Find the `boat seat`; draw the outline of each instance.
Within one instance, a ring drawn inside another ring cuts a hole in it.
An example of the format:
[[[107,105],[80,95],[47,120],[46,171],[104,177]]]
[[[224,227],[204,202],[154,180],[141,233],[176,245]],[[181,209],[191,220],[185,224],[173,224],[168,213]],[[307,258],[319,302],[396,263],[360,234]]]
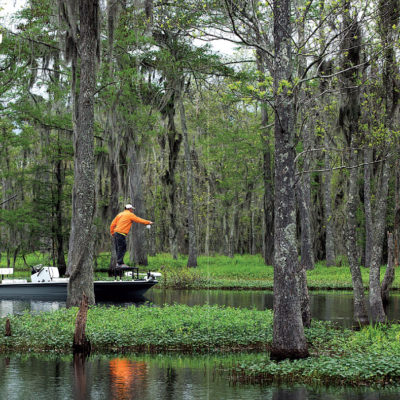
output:
[[[1,281],[2,280],[4,280],[4,276],[7,275],[11,275],[13,274],[13,270],[15,269],[12,268],[0,268]]]
[[[28,282],[26,279],[2,279],[1,283],[4,284],[24,284]]]
[[[117,267],[112,269],[114,276],[115,280],[116,279],[118,275],[121,279],[126,272],[131,272],[132,278],[132,280],[137,279],[139,279],[139,268],[137,267],[126,266],[122,267]]]

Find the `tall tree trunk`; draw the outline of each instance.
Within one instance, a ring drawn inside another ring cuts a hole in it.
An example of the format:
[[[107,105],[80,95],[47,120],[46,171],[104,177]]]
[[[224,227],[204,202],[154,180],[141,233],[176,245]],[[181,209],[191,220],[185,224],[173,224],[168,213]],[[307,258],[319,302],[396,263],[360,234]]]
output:
[[[362,280],[361,272],[358,260],[356,230],[357,225],[356,216],[358,200],[358,192],[357,181],[358,171],[356,166],[358,162],[357,151],[351,148],[350,153],[350,172],[347,205],[347,234],[346,238],[347,246],[348,260],[352,277],[353,291],[354,318],[355,324],[363,326],[368,324],[368,315],[365,302],[364,292],[364,288]]]
[[[177,187],[176,183],[175,174],[180,147],[182,140],[182,135],[177,132],[174,119],[175,115],[176,97],[175,90],[171,95],[169,100],[162,111],[163,116],[167,121],[166,133],[168,146],[168,166],[161,179],[167,191],[168,199],[168,205],[169,241],[170,251],[173,259],[177,259],[178,255],[178,243],[176,217],[176,191]]]
[[[144,218],[145,218],[146,212],[144,205],[142,184],[143,176],[143,163],[139,148],[134,143],[130,143],[128,156],[129,160],[128,166],[129,182],[129,195],[133,202],[135,209],[135,214]],[[141,224],[135,224],[132,228],[132,250],[130,253],[130,260],[139,265],[147,266],[148,264],[145,226]]]
[[[61,159],[60,148],[58,148],[59,154],[59,158],[56,163],[56,195],[55,210],[56,222],[55,231],[56,253],[56,265],[58,268],[61,276],[65,275],[66,271],[66,265],[64,253],[64,242],[63,227],[62,200],[64,183],[65,183],[64,177],[63,164]]]
[[[329,141],[326,133],[325,132],[324,141],[325,152],[324,157],[324,166],[326,171],[324,175],[325,177],[323,185],[324,194],[325,226],[325,240],[326,262],[327,267],[334,266],[335,264],[335,258],[334,235],[333,217],[332,206],[332,189],[331,184],[332,174],[330,162],[329,145]]]
[[[371,264],[371,252],[373,240],[372,212],[371,203],[371,167],[370,163],[372,162],[372,149],[366,148],[364,151],[364,201],[365,227],[365,256],[364,267],[369,268]]]
[[[379,13],[378,26],[382,44],[383,52],[383,65],[382,80],[384,91],[384,125],[389,138],[393,131],[393,125],[398,113],[400,96],[396,60],[395,44],[397,39],[393,27],[398,25],[400,14],[400,2],[396,0],[387,1],[379,0]],[[380,267],[382,255],[382,250],[386,221],[386,215],[389,177],[390,169],[389,160],[382,161],[380,179],[376,197],[377,198],[375,207],[373,232],[374,231],[370,271],[370,297],[369,295],[372,322],[386,323],[386,317],[383,306],[380,282]],[[385,146],[382,153],[382,158],[389,155],[389,146]]]
[[[388,250],[388,258],[386,271],[382,283],[382,287],[381,291],[382,295],[382,301],[384,306],[388,304],[389,300],[389,291],[395,277],[394,251],[394,241],[392,233],[388,232],[387,234]]]
[[[268,126],[269,122],[268,113],[268,105],[266,102],[261,104],[261,138],[263,146],[263,181],[264,185],[263,202],[263,257],[266,265],[273,265],[274,245],[274,197],[273,178],[272,163],[271,136],[271,132]],[[265,72],[264,59],[262,52],[258,49],[257,54],[257,68],[261,75],[260,80],[264,79]],[[261,85],[261,90],[264,90]]]
[[[120,212],[119,197],[120,186],[119,182],[118,163],[119,155],[118,136],[120,132],[116,122],[117,121],[116,108],[116,100],[114,100],[111,106],[107,109],[106,126],[107,135],[109,150],[109,168],[110,190],[110,194],[108,212],[109,221],[112,221],[116,215]],[[115,64],[113,59],[114,41],[114,34],[120,8],[121,4],[112,0],[107,0],[107,17],[108,39],[108,50],[107,59],[109,71],[109,78],[111,82],[114,78],[115,73],[114,68]],[[110,237],[110,259],[109,270],[116,268],[117,260],[114,238]]]
[[[94,150],[93,128],[94,116],[94,97],[96,78],[96,63],[98,46],[99,4],[97,0],[80,0],[79,5],[80,33],[79,42],[80,66],[79,95],[77,103],[77,113],[76,126],[74,132],[74,181],[72,205],[72,214],[71,229],[67,271],[70,277],[68,285],[67,306],[79,306],[84,294],[88,297],[89,304],[95,303],[93,280],[93,248],[94,244],[93,219],[95,211]]]
[[[194,217],[193,187],[193,172],[192,165],[190,148],[187,129],[185,110],[183,102],[182,92],[179,99],[179,109],[183,136],[185,159],[185,163],[187,179],[186,189],[187,207],[188,229],[189,245],[187,267],[197,267],[197,241]]]
[[[281,85],[283,81],[290,82],[292,74],[291,23],[290,17],[291,5],[291,0],[274,0],[273,4],[274,26],[274,40],[275,52],[273,78],[274,82],[275,122],[275,186],[274,265],[274,314],[273,341],[271,351],[271,358],[275,359],[294,358],[303,358],[309,355],[303,327],[297,277],[298,266],[296,236],[295,172],[294,123],[294,116],[295,112],[292,95],[286,90],[282,90]]]
[[[228,254],[230,258],[233,258],[235,253],[236,248],[237,228],[237,224],[239,212],[239,209],[237,205],[237,201],[235,201],[231,215],[229,227],[229,237],[228,241],[229,245],[228,249]]]
[[[369,299],[372,322],[375,323],[382,323],[386,322],[386,317],[382,301],[382,296],[380,282],[380,266],[381,266],[383,242],[386,224],[386,215],[388,191],[389,175],[390,169],[388,161],[384,161],[381,167],[381,171],[380,184],[377,193],[377,199],[374,216],[373,227],[374,234],[371,254],[370,277],[370,282]]]
[[[400,225],[400,165],[399,160],[396,160],[395,165],[395,205],[394,216],[395,214],[394,221],[393,233],[394,247],[394,265],[397,266],[399,265],[399,253],[400,237],[399,233]]]
[[[116,156],[112,150],[112,146],[110,146],[110,150],[111,156],[109,168],[110,182],[110,186],[109,215],[109,221],[112,221],[115,216],[117,215],[120,210],[119,203],[119,181],[117,161],[115,159]],[[109,268],[112,269],[116,267],[117,262],[117,258],[115,244],[114,239],[112,236],[110,240],[111,248],[111,252],[110,263]]]
[[[348,259],[352,278],[354,297],[354,319],[356,324],[360,325],[364,325],[368,323],[368,316],[366,310],[364,298],[364,290],[358,257],[356,231],[357,227],[356,215],[358,203],[358,187],[357,183],[358,173],[358,152],[356,148],[359,141],[358,127],[360,112],[360,91],[358,86],[361,45],[361,31],[357,19],[357,12],[352,10],[350,1],[346,1],[344,5],[345,9],[343,16],[344,24],[344,36],[342,42],[342,50],[343,54],[342,67],[344,72],[342,74],[342,90],[341,105],[339,115],[339,123],[349,148],[349,155],[350,173],[347,206],[347,245]]]
[[[315,268],[314,259],[313,246],[311,228],[310,207],[311,209],[310,186],[310,173],[303,173],[299,179],[296,186],[297,196],[297,200],[299,208],[301,229],[301,266],[307,270],[311,270]],[[305,165],[304,167],[308,170],[309,166]]]
[[[205,242],[205,248],[204,246],[205,251],[205,255],[208,256],[210,255],[210,209],[211,193],[209,177],[206,177],[207,196],[206,213],[206,219],[205,224],[206,222]]]

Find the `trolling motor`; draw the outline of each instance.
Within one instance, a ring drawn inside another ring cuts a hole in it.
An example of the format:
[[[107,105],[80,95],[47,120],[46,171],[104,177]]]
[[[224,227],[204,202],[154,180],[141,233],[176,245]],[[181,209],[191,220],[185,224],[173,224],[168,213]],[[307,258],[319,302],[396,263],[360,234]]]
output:
[[[146,278],[144,278],[148,281],[152,281],[156,280],[157,277],[161,277],[162,275],[162,274],[158,272],[154,272],[148,271],[146,275]]]

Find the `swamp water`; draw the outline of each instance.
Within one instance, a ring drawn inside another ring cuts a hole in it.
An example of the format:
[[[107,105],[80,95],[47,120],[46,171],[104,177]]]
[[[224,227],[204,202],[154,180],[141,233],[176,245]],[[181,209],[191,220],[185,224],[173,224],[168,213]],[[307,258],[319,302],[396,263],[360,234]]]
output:
[[[126,400],[130,399],[153,400],[163,399],[184,400],[254,399],[273,400],[396,400],[400,399],[400,388],[372,389],[364,389],[329,387],[312,388],[301,386],[287,387],[247,385],[234,385],[229,382],[227,373],[223,371],[240,360],[243,355],[225,356],[141,355],[107,356],[95,355],[86,360],[74,360],[72,356],[40,355],[10,355],[0,357],[0,399],[15,400],[51,400],[65,399],[84,400],[99,399]],[[272,308],[272,293],[259,291],[184,291],[153,289],[146,294],[146,302],[137,305],[158,306],[165,304],[180,303],[190,305],[211,304],[260,309]],[[310,301],[313,318],[334,321],[345,326],[350,326],[352,321],[352,294],[347,292],[311,293]],[[0,301],[0,317],[16,313],[50,311],[65,307],[65,303],[55,302]],[[389,319],[400,320],[400,295],[394,294],[388,308]]]
[[[161,306],[164,304],[172,304],[176,303],[190,306],[207,304],[263,310],[273,308],[273,301],[272,292],[268,291],[264,291],[244,290],[240,291],[212,290],[163,290],[154,288],[147,292],[144,299],[136,304],[150,306]],[[352,327],[353,309],[353,296],[351,292],[347,292],[326,291],[324,292],[310,292],[310,305],[312,317],[321,320],[328,320],[346,327]],[[34,313],[44,311],[53,311],[65,307],[65,302],[34,301],[16,300],[0,300],[0,317],[4,317],[9,314],[17,314],[26,311]],[[400,320],[400,293],[392,292],[387,310],[389,320],[394,321]],[[122,305],[131,303],[118,303]]]
[[[312,388],[301,386],[288,387],[230,384],[224,372],[219,372],[214,366],[224,364],[229,365],[223,357],[210,357],[166,355],[150,356],[93,356],[84,361],[71,357],[41,356],[19,356],[13,355],[8,357],[0,356],[0,398],[10,400],[125,400],[131,399],[150,400],[215,400],[225,399],[230,400],[312,400],[320,399],[329,400],[399,400],[399,392],[392,389],[383,389],[379,391],[366,388],[362,389],[346,388]],[[229,361],[230,365],[234,361],[232,357]]]

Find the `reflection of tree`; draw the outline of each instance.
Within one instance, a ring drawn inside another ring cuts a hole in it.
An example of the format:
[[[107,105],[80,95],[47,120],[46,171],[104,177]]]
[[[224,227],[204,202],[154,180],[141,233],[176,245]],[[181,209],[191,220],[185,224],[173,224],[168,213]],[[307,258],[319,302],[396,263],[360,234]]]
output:
[[[112,399],[119,400],[127,400],[135,397],[135,393],[139,394],[143,392],[146,385],[146,380],[148,372],[148,367],[146,363],[134,361],[124,358],[115,358],[110,360],[109,364],[111,387]]]
[[[87,356],[82,353],[75,353],[73,360],[74,371],[75,385],[74,390],[75,388],[75,400],[83,400],[87,399],[87,385],[85,365]]]
[[[175,369],[170,366],[168,366],[167,370],[166,385],[165,398],[166,400],[170,400],[174,399],[175,396],[174,389],[177,376]]]
[[[308,390],[305,388],[298,387],[300,388],[283,389],[285,388],[277,388],[273,393],[273,395],[272,400],[307,400],[308,398]]]

